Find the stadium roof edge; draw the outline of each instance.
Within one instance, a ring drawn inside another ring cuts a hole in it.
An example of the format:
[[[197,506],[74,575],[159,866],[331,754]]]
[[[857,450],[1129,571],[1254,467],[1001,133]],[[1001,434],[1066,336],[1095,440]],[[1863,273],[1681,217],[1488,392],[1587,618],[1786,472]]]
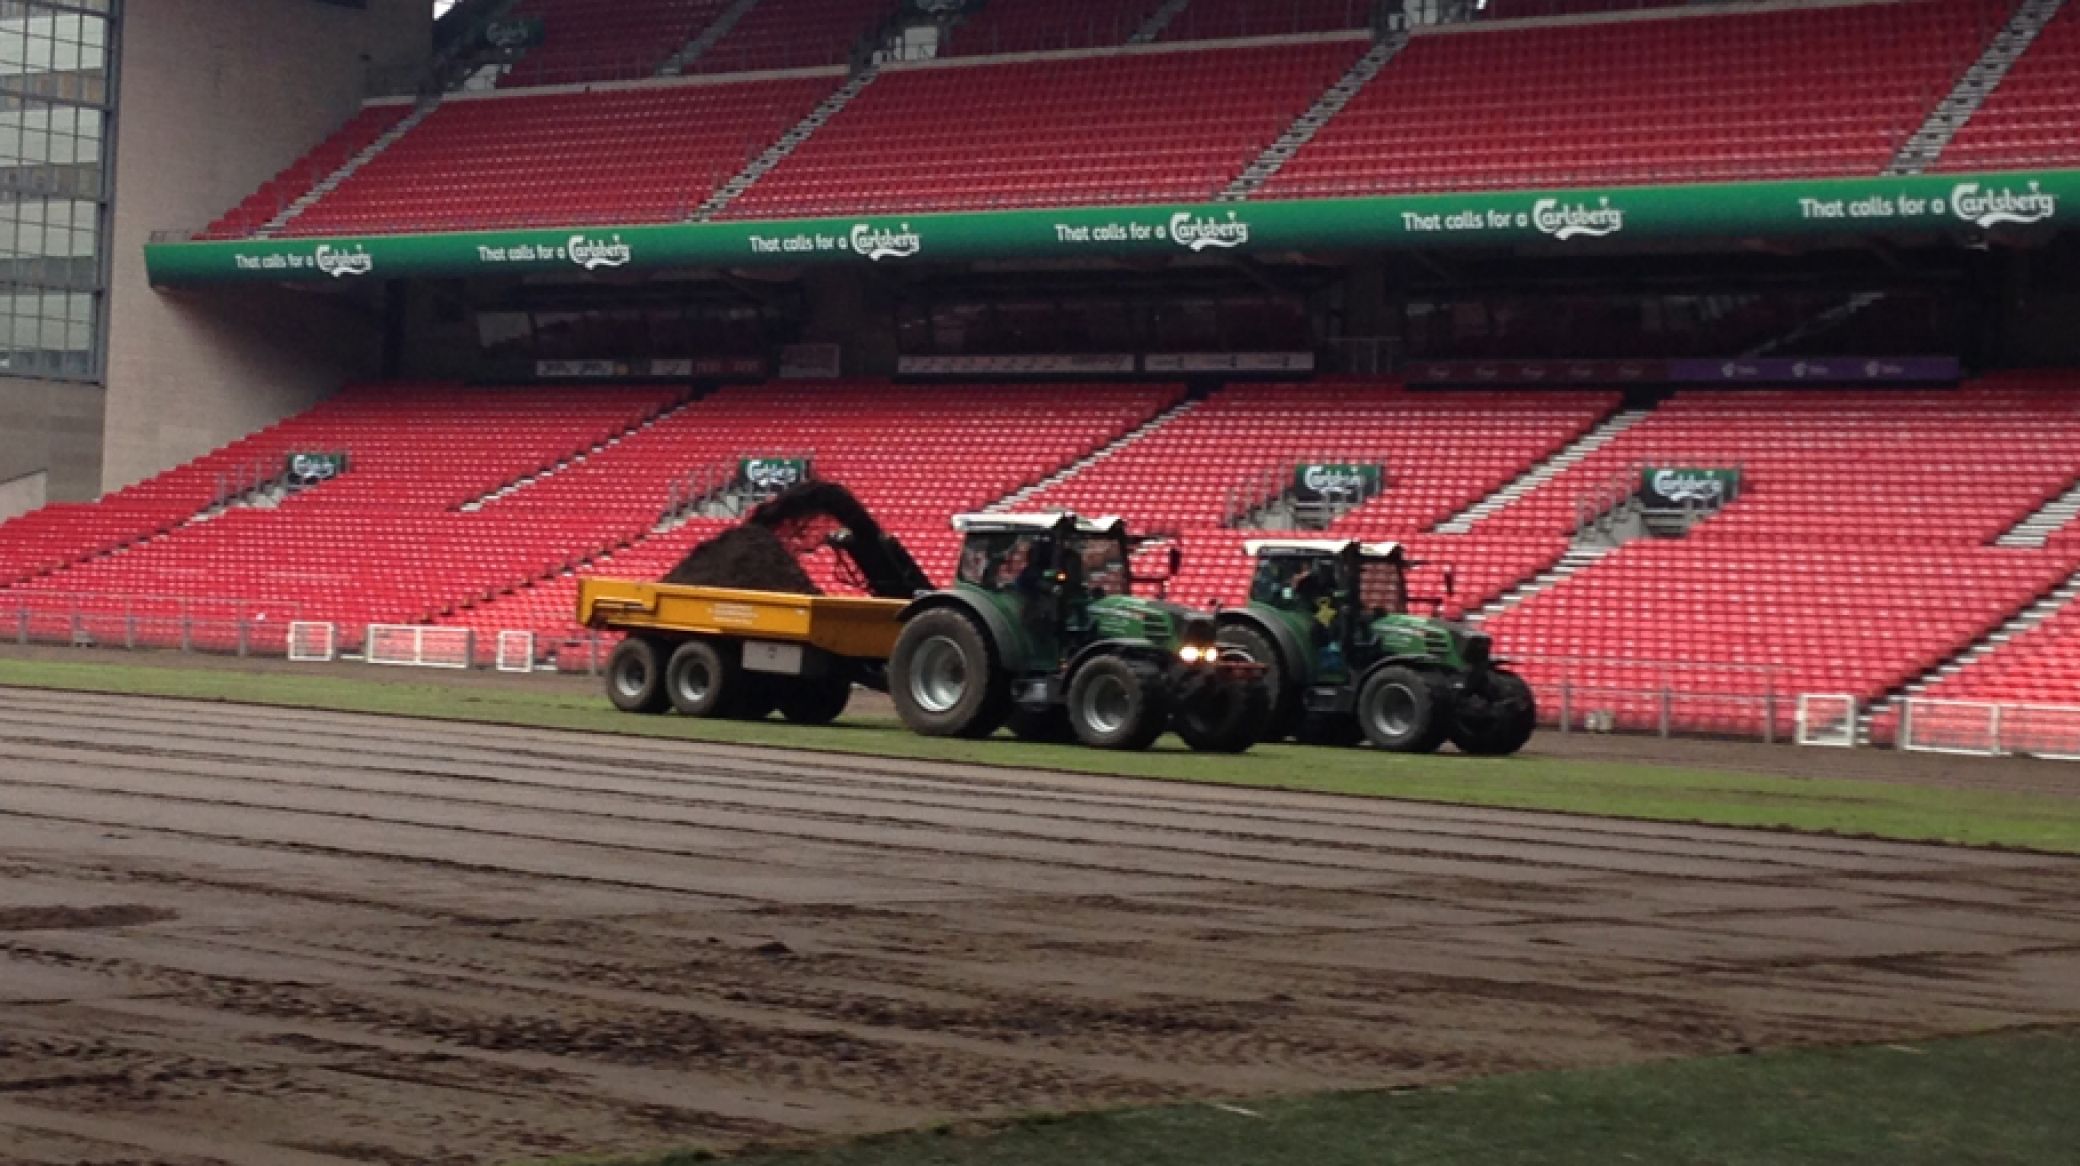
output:
[[[1372,35],[1365,30],[1342,30],[1337,32],[1293,34],[1217,40],[1165,42],[968,56],[939,57],[927,60],[888,62],[881,67],[883,72],[954,68],[985,67],[991,65],[1059,60],[1100,59],[1131,56],[1156,56],[1187,52],[1206,52],[1233,49],[1277,47],[1310,44],[1370,42]]]
[[[1795,11],[1942,2],[1938,0],[1730,0],[1724,3],[1700,4],[1567,15],[1479,21],[1463,23],[1417,25],[1410,30],[1413,37],[1475,34],[1490,31],[1518,31],[1541,28],[1559,28],[1656,22],[1666,20],[1755,15]]]

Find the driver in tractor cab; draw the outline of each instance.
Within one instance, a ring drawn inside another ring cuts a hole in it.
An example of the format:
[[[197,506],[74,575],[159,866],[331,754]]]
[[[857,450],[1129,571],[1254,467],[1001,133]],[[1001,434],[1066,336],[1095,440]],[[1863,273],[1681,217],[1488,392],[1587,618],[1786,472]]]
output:
[[[1301,611],[1312,616],[1313,624],[1312,635],[1318,646],[1336,640],[1341,614],[1342,589],[1336,563],[1332,560],[1320,560],[1304,569],[1294,578],[1291,589]]]

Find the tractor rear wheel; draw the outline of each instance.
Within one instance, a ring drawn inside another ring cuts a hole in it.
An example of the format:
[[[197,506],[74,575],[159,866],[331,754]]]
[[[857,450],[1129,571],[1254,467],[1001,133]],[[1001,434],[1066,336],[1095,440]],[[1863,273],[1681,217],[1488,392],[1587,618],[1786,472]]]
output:
[[[849,677],[841,676],[816,679],[799,679],[786,685],[780,692],[778,704],[781,715],[791,723],[807,725],[828,725],[844,713],[852,694],[852,684]]]
[[[1268,734],[1272,703],[1269,689],[1260,681],[1208,679],[1175,713],[1172,728],[1193,751],[1236,754],[1246,751]]]
[[[1260,629],[1244,624],[1230,624],[1219,629],[1218,641],[1221,646],[1239,650],[1252,660],[1265,666],[1267,672],[1262,682],[1270,704],[1267,722],[1261,740],[1268,742],[1279,741],[1298,733],[1302,718],[1301,685],[1290,682],[1283,658],[1276,644]]]
[[[1529,741],[1536,728],[1537,716],[1535,697],[1528,683],[1514,673],[1496,671],[1487,678],[1484,693],[1461,693],[1453,712],[1450,738],[1463,753],[1479,756],[1508,756],[1520,751]]]
[[[1449,727],[1448,699],[1442,685],[1433,677],[1406,667],[1390,666],[1373,673],[1364,683],[1357,698],[1357,722],[1368,739],[1379,749],[1402,753],[1432,753],[1443,744]]]
[[[671,705],[665,682],[665,667],[660,644],[645,637],[629,637],[615,648],[607,663],[605,677],[610,702],[620,711],[647,715],[663,713]]]
[[[742,683],[742,672],[732,653],[706,640],[687,640],[674,651],[664,673],[664,689],[670,704],[685,716],[706,718],[729,715],[729,707]]]
[[[1162,673],[1152,665],[1117,656],[1100,656],[1079,669],[1069,683],[1068,718],[1077,738],[1089,747],[1136,752],[1147,749],[1168,727],[1169,713]]]
[[[1013,735],[1022,741],[1034,743],[1069,743],[1076,739],[1070,724],[1067,709],[1057,704],[1041,711],[1019,706],[1010,714],[1008,726]]]
[[[1001,675],[986,635],[966,614],[943,608],[921,613],[905,627],[896,644],[890,664],[890,691],[900,717],[911,730],[926,736],[985,738],[1003,726],[1011,711],[1010,687]]]

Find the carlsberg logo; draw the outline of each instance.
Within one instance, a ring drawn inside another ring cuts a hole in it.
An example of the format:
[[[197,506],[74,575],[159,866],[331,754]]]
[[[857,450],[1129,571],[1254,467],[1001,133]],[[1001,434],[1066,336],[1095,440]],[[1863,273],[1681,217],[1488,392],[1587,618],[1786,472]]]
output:
[[[614,235],[611,242],[604,242],[581,235],[572,235],[568,241],[567,252],[569,259],[577,265],[589,271],[601,268],[617,268],[629,264],[633,257],[632,248],[618,235]]]
[[[1654,475],[1653,484],[1655,492],[1668,501],[1679,504],[1693,502],[1711,503],[1721,499],[1725,490],[1725,482],[1714,476],[1674,470],[1661,470]]]
[[[799,463],[783,460],[752,459],[745,465],[745,476],[751,486],[761,489],[784,490],[800,483],[803,472]]]
[[[1177,244],[1197,253],[1211,248],[1230,249],[1246,245],[1251,237],[1251,226],[1234,212],[1229,212],[1225,220],[1208,217],[1202,218],[1186,212],[1180,212],[1172,216],[1169,226],[1170,238]]]
[[[1565,204],[1556,199],[1542,199],[1535,202],[1532,213],[1533,223],[1537,230],[1562,242],[1577,237],[1604,237],[1623,231],[1625,224],[1624,210],[1612,206],[1608,198],[1602,198],[1594,208],[1583,203]]]
[[[1362,491],[1365,484],[1365,475],[1357,469],[1346,467],[1324,466],[1310,466],[1304,471],[1302,481],[1307,489],[1323,495],[1354,495]]]
[[[2018,194],[2010,189],[1989,190],[1976,183],[1961,183],[1953,189],[1951,203],[1956,216],[1984,229],[2004,224],[2029,224],[2051,219],[2057,212],[2057,195],[2042,192],[2039,182],[2029,182],[2027,192]]]
[[[374,259],[363,246],[349,252],[321,244],[314,253],[318,270],[336,279],[366,275],[373,271]]]
[[[850,235],[850,249],[872,261],[908,258],[917,255],[922,249],[922,238],[905,223],[893,231],[863,223],[853,226]]]
[[[297,454],[292,461],[292,475],[305,481],[330,479],[339,473],[340,468],[336,459],[316,457],[304,454]]]

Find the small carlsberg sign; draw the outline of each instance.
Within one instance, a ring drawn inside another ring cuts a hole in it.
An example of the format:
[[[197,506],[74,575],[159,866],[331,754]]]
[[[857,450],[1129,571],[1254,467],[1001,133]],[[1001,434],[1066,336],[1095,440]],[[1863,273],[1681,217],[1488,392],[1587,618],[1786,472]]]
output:
[[[1309,503],[1355,503],[1378,493],[1384,479],[1384,467],[1377,464],[1331,463],[1313,463],[1296,466],[1292,492],[1297,501]]]
[[[1643,469],[1640,496],[1643,506],[1652,510],[1716,509],[1734,500],[1739,492],[1742,471],[1730,468],[1680,468],[1648,467]]]

